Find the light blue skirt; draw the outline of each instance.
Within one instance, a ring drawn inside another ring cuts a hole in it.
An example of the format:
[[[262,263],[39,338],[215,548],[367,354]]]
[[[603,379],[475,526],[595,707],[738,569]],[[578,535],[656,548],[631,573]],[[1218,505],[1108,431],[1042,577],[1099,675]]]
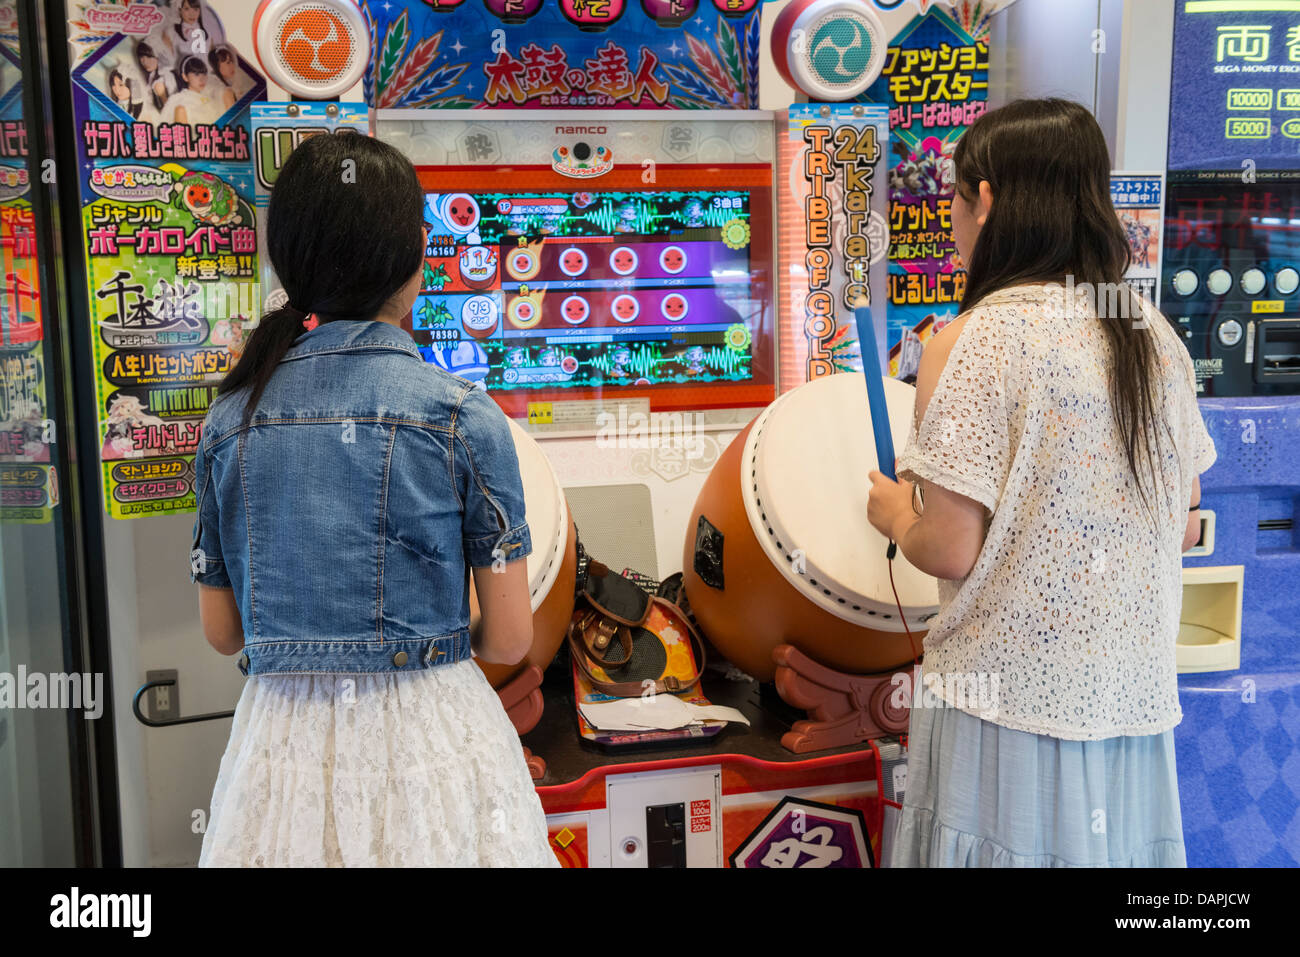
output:
[[[1124,736],[1092,741],[1071,741],[1004,728],[943,704],[911,710],[906,789],[890,854],[890,867],[1186,867],[1176,772],[1173,731],[1147,736]]]

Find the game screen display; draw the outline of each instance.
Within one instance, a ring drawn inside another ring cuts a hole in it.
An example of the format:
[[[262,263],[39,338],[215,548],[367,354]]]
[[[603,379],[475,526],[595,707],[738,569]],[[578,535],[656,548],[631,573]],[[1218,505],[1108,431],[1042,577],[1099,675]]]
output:
[[[653,410],[763,404],[773,398],[770,188],[684,188],[600,189],[577,183],[575,189],[508,190],[476,188],[428,192],[425,213],[429,234],[421,291],[413,311],[413,335],[427,360],[482,385],[511,414],[521,414],[530,402],[607,397],[611,389],[649,398]],[[421,171],[426,188],[439,174]],[[509,175],[495,178],[497,186],[510,186]]]

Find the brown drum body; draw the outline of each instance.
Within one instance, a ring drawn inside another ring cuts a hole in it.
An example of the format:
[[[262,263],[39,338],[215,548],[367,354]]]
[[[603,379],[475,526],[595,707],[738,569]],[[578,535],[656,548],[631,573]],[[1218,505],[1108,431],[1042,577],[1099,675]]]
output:
[[[684,587],[691,611],[705,636],[720,653],[740,669],[762,681],[771,681],[776,673],[772,653],[781,644],[791,644],[822,665],[855,675],[888,671],[913,660],[912,645],[904,632],[879,631],[853,624],[817,606],[795,590],[769,559],[755,536],[742,501],[740,469],[743,447],[755,424],[751,423],[723,452],[702,489],[689,521],[683,560]],[[696,532],[701,514],[723,536],[723,589],[708,586],[695,570]],[[912,635],[919,653],[924,631],[912,627]]]
[[[570,514],[568,518],[567,543],[562,565],[551,589],[533,614],[533,642],[530,650],[523,660],[514,665],[488,663],[475,659],[494,689],[499,689],[532,664],[544,671],[555,657],[565,637],[574,610],[577,561],[576,550],[577,532]]]

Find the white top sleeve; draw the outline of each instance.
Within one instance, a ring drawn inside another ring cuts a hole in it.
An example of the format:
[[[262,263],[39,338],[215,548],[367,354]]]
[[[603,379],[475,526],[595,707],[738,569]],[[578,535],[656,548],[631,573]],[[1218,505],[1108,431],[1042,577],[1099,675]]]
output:
[[[909,444],[900,458],[900,478],[925,481],[983,504],[991,514],[997,508],[1012,460],[1004,372],[1004,351],[1001,340],[1001,324],[995,314],[971,313],[953,347],[920,424],[914,423]]]

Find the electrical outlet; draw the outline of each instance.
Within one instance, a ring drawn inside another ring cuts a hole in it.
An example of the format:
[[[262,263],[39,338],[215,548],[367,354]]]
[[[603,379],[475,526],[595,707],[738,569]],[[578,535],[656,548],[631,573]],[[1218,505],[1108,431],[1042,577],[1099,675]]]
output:
[[[179,717],[178,670],[152,670],[146,672],[146,682],[157,680],[173,680],[173,685],[151,688],[148,696],[148,710],[150,719],[158,721],[175,720]]]

